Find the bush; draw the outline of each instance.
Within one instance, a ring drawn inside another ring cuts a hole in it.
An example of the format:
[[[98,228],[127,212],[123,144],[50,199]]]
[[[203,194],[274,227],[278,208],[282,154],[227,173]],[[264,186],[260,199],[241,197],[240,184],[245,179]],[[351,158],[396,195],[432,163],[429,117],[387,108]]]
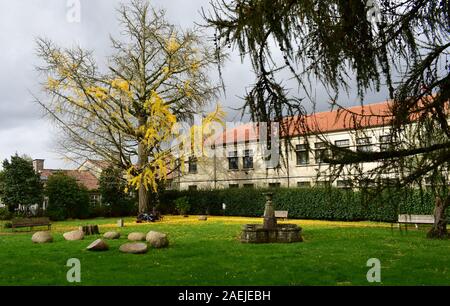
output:
[[[5,223],[4,223],[3,227],[6,229],[12,228],[12,223],[11,222],[7,222]]]
[[[350,221],[365,220],[391,222],[396,221],[399,214],[407,213],[412,214],[432,214],[434,207],[433,196],[428,192],[422,193],[418,190],[386,190],[381,193],[371,193],[333,188],[281,188],[269,190],[274,192],[273,202],[275,210],[289,210],[289,218],[331,220]],[[176,213],[177,208],[176,199],[185,197],[190,205],[190,214],[203,214],[207,211],[212,215],[224,215],[258,217],[263,216],[265,200],[263,193],[269,191],[266,189],[242,189],[203,190],[193,191],[167,191],[162,193],[160,197],[162,213]],[[226,211],[222,212],[222,203],[226,203]]]
[[[0,220],[10,220],[13,216],[13,214],[9,211],[7,207],[2,207],[4,208],[0,208]]]
[[[180,197],[175,200],[175,205],[178,211],[181,215],[187,215],[188,211],[189,213],[190,206],[189,201],[187,196],[182,196],[184,197]]]
[[[118,199],[117,201],[110,205],[110,216],[113,217],[134,216],[138,214],[138,205],[136,200],[132,198],[125,197],[125,198]]]
[[[137,215],[137,200],[125,193],[126,182],[123,178],[123,172],[121,169],[117,169],[113,167],[109,167],[103,171],[102,171],[99,182],[99,190],[102,196],[102,206],[94,208],[94,216],[113,217],[119,217],[124,216]]]
[[[50,219],[55,221],[64,220],[68,218],[75,218],[82,219],[90,217],[90,199],[88,190],[83,186],[79,185],[75,179],[62,173],[58,173],[51,176],[48,180],[46,188],[46,192],[49,199],[47,210],[47,215]]]
[[[99,217],[121,217],[137,215],[137,205],[136,201],[130,198],[123,198],[119,199],[112,204],[102,202],[101,204],[97,204],[91,207],[90,212],[91,212],[90,217],[94,218]]]

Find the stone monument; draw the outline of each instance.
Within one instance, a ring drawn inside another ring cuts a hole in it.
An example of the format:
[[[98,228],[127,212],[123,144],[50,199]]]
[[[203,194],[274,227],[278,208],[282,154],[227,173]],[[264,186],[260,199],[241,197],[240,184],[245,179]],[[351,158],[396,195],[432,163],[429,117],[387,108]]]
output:
[[[273,193],[268,192],[264,194],[266,199],[263,224],[248,224],[244,225],[241,235],[241,242],[246,243],[284,243],[303,242],[301,235],[302,228],[295,224],[278,224],[276,219],[272,201]]]

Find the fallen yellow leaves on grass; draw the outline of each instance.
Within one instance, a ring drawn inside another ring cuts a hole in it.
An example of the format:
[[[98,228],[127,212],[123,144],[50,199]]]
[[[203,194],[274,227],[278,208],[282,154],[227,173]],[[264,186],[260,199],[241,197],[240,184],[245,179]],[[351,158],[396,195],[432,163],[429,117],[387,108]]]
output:
[[[124,228],[147,226],[152,224],[165,225],[202,225],[210,223],[235,224],[263,224],[263,217],[249,217],[217,216],[208,216],[207,222],[198,220],[198,216],[194,215],[186,217],[175,215],[165,215],[163,220],[153,223],[145,222],[137,224],[135,218],[131,217],[124,218]],[[279,224],[285,224],[287,223],[296,224],[304,228],[309,227],[324,227],[333,228],[356,227],[362,228],[377,227],[391,227],[390,223],[362,221],[345,222],[341,221],[303,220],[305,219],[290,219],[283,221],[278,221]],[[52,223],[52,232],[63,232],[78,229],[78,226],[85,224],[96,224],[96,221],[99,221],[98,225],[101,230],[104,229],[117,228],[117,219],[92,219],[88,220],[79,220],[79,222],[75,220],[70,221],[56,222]],[[10,234],[10,230],[5,231],[2,227],[0,234]]]

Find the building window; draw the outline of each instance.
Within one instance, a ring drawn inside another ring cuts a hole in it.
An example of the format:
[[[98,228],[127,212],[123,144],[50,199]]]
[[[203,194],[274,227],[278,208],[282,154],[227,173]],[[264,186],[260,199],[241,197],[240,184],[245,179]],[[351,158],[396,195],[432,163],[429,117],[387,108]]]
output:
[[[189,173],[197,173],[197,158],[195,157],[189,157],[188,164],[188,169]]]
[[[335,147],[345,149],[349,149],[350,145],[350,140],[348,139],[342,139],[344,140],[339,140],[335,141]],[[333,157],[336,158],[341,158],[343,157],[343,153],[338,149],[335,149],[334,153],[333,151]]]
[[[382,152],[389,151],[393,149],[393,142],[392,135],[382,135],[384,136],[380,136],[379,140],[380,144],[380,152]]]
[[[253,169],[253,151],[251,150],[244,150],[243,163],[243,168],[246,169]]]
[[[310,188],[311,186],[311,182],[307,181],[301,181],[297,182],[297,187],[302,188]]]
[[[372,188],[376,186],[376,184],[374,180],[372,179],[364,178],[360,180],[359,179],[358,186],[359,184],[359,188]]]
[[[232,151],[228,153],[228,160],[229,170],[237,170],[239,169],[238,162],[237,151]]]
[[[92,194],[90,197],[90,201],[92,205],[95,205],[100,204],[101,200],[101,195],[96,194]]]
[[[270,183],[268,184],[269,188],[277,188],[281,187],[281,183],[279,182],[273,182],[275,183]]]
[[[189,191],[193,191],[197,190],[197,185],[189,185],[188,188]]]
[[[49,197],[48,196],[44,196],[44,198],[43,209],[46,210],[48,206],[49,201]],[[0,202],[1,204],[1,200]]]
[[[246,188],[254,188],[254,184],[250,183],[246,184],[243,184],[243,187]]]
[[[356,138],[357,151],[360,152],[372,152],[373,148],[371,142],[371,138],[369,137],[363,137],[361,138]]]
[[[330,187],[331,185],[332,184],[328,181],[316,181],[315,186],[321,188]]]
[[[239,188],[239,184],[229,184],[229,188],[231,189],[235,189]]]
[[[329,157],[328,156],[327,148],[326,147],[326,143],[322,142],[317,142],[319,143],[315,143],[315,162],[318,164],[323,163],[325,158]]]
[[[380,181],[382,185],[388,187],[392,187],[396,186],[400,183],[398,178],[382,178]]]
[[[349,139],[344,139],[346,140],[339,140],[335,141],[335,145],[336,147],[345,148],[349,148],[350,144],[350,143]]]
[[[337,180],[337,188],[348,189],[352,188],[352,181],[350,180]]]
[[[296,145],[296,164],[299,165],[305,165],[309,163],[309,149],[307,144],[299,144],[301,145]]]

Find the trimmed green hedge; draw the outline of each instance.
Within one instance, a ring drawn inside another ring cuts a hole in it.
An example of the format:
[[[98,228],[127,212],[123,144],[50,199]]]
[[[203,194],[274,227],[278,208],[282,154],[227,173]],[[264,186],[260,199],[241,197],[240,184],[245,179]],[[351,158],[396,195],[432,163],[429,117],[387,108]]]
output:
[[[399,213],[420,214],[432,214],[434,207],[433,196],[429,193],[422,193],[418,190],[386,190],[379,194],[356,191],[352,191],[334,188],[279,188],[269,190],[274,192],[273,202],[276,210],[289,210],[289,218],[332,220],[351,221],[356,220],[389,221],[396,221]],[[263,215],[265,200],[263,193],[269,189],[261,189],[241,188],[239,189],[205,190],[191,191],[165,191],[160,196],[160,209],[164,214],[176,213],[175,200],[180,197],[186,196],[190,204],[189,214],[199,214],[243,216],[258,217]],[[226,203],[226,211],[222,212],[222,203]]]

